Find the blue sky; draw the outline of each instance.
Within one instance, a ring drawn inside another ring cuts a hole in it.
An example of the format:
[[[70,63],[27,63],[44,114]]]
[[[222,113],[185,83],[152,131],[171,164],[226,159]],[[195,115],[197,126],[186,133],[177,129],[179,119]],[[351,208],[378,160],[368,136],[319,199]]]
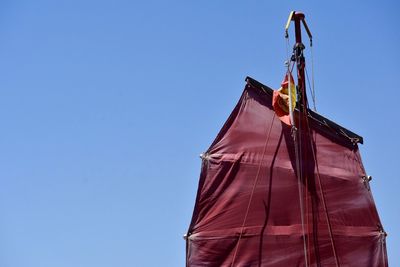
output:
[[[290,9],[303,11],[314,35],[314,58],[317,107],[320,113],[363,136],[365,143],[361,148],[364,164],[368,173],[373,176],[372,189],[380,216],[388,234],[388,252],[391,266],[400,266],[398,252],[400,248],[399,167],[398,117],[400,42],[397,14],[400,5],[395,1],[309,1],[301,4],[296,1],[161,1],[157,0],[143,1],[4,1],[0,3],[0,249],[0,267],[29,267],[184,266],[185,249],[182,237],[189,224],[196,194],[200,164],[199,154],[207,149],[237,101],[244,87],[244,78],[248,75],[272,87],[278,87],[283,76],[286,47],[283,30]],[[307,48],[307,59],[310,64],[310,54]]]

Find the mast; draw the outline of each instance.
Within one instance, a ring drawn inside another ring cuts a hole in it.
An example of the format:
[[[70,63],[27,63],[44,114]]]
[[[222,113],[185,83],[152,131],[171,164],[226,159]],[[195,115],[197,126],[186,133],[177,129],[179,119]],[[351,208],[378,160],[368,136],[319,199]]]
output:
[[[312,35],[305,20],[305,16],[302,12],[292,11],[289,16],[285,29],[285,37],[288,38],[288,29],[291,21],[294,21],[295,27],[295,40],[296,42],[293,49],[293,54],[291,60],[296,62],[297,71],[298,79],[298,86],[299,104],[301,104],[299,107],[300,110],[303,111],[303,107],[307,107],[306,85],[305,80],[305,60],[304,56],[303,51],[305,47],[302,41],[301,23],[302,23],[310,39],[310,46],[312,46]]]
[[[303,112],[305,111],[307,106],[306,105],[307,98],[306,97],[304,67],[305,69],[305,59],[303,53],[304,48],[305,48],[302,42],[301,29],[301,21],[304,21],[304,17],[305,17],[303,13],[295,13],[293,17],[293,18],[295,25],[295,33],[296,43],[294,49],[295,57],[297,66],[298,74],[298,83],[300,94],[300,100],[302,104],[302,108],[301,108]]]

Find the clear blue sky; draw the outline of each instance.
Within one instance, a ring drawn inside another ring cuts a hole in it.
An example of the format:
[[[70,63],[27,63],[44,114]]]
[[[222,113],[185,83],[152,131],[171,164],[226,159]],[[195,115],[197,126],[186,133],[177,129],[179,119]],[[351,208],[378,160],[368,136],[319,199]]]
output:
[[[363,136],[366,144],[361,147],[366,171],[373,176],[372,189],[380,216],[388,233],[388,251],[391,266],[399,266],[400,233],[399,120],[400,29],[397,16],[400,5],[397,1],[310,1],[302,4],[297,1],[160,1],[93,1],[89,0],[47,1],[12,1],[2,0],[0,7],[0,267],[123,267],[128,266],[175,267],[184,266],[185,248],[182,236],[190,223],[200,168],[199,154],[207,149],[237,101],[244,86],[244,78],[248,75],[272,87],[278,87],[283,75],[286,50],[283,28],[290,10],[303,10],[314,35],[315,82],[317,94],[317,108],[320,113]],[[308,48],[307,61],[311,62]]]

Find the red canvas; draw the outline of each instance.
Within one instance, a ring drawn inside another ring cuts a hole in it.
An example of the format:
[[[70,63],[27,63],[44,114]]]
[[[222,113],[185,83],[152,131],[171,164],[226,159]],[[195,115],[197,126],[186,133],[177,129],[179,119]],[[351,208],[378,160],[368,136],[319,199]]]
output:
[[[318,266],[387,267],[385,240],[385,235],[373,199],[367,175],[362,164],[358,146],[362,138],[340,126],[309,110],[307,119],[310,131],[302,136],[301,167],[297,163],[292,128],[279,120],[272,107],[272,90],[248,77],[248,82],[238,103],[211,146],[202,156],[202,164],[198,191],[191,223],[189,227],[187,239],[187,266],[194,267],[207,266],[211,267],[232,266],[250,267],[257,266],[280,266],[284,267],[301,266]],[[309,139],[310,143],[304,144],[305,138]]]

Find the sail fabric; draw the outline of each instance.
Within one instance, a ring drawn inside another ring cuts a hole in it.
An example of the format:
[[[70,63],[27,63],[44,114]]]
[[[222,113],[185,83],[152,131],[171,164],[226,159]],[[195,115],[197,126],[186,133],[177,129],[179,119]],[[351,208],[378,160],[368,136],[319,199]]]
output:
[[[290,116],[289,114],[291,110],[293,112],[296,105],[296,92],[295,85],[293,77],[289,71],[285,76],[285,77],[281,84],[281,87],[273,92],[273,96],[272,103],[274,109],[280,120],[287,124],[287,125],[291,125]],[[291,101],[288,99],[291,98]],[[289,92],[290,89],[290,94]]]
[[[281,121],[276,115],[272,106],[273,90],[248,83],[238,103],[211,146],[202,156],[202,164],[198,190],[192,219],[187,235],[187,267],[207,267],[235,266],[247,267],[260,266],[272,267],[279,266],[305,266],[306,259],[309,266],[337,266],[336,259],[340,266],[365,267],[387,267],[385,235],[372,196],[357,144],[345,137],[332,132],[330,128],[310,119],[310,130],[315,158],[312,163],[308,162],[303,167],[313,171],[306,183],[298,181],[296,159],[291,127]],[[323,191],[318,185],[318,178],[323,186]],[[326,209],[321,201],[324,196]],[[330,223],[332,235],[328,232]],[[303,208],[299,205],[303,199]]]

